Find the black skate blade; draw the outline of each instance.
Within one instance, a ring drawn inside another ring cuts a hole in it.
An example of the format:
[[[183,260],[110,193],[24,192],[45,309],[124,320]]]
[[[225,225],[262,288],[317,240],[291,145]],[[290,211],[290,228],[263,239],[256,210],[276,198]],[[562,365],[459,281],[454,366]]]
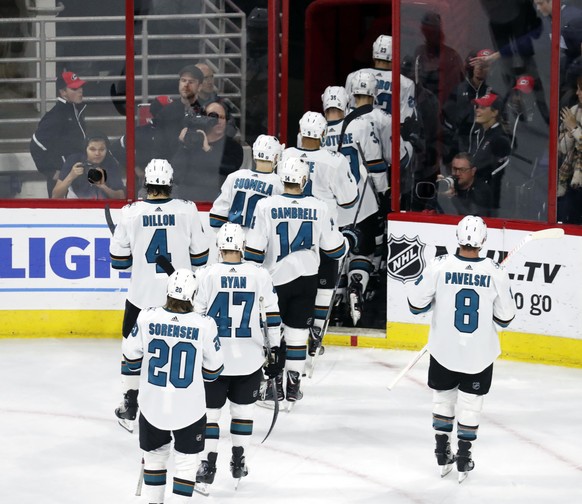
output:
[[[134,421],[120,418],[118,418],[118,422],[120,426],[130,433],[133,433],[134,429]]]

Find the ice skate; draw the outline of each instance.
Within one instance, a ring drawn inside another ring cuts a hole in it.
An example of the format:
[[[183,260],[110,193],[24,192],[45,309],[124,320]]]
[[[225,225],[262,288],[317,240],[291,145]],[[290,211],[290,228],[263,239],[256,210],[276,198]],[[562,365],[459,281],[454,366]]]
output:
[[[322,344],[323,336],[321,333],[321,327],[312,326],[309,331],[308,346],[308,354],[313,358],[318,352],[320,356],[325,352],[325,348]]]
[[[348,289],[349,295],[350,314],[352,319],[353,325],[356,327],[362,316],[363,310],[363,290],[359,275],[354,274],[353,279]]]
[[[458,480],[460,484],[467,478],[469,471],[473,470],[475,465],[471,457],[471,453],[470,449],[472,445],[470,441],[459,440],[458,445],[458,450],[456,456],[456,461],[458,473]]]
[[[260,399],[255,403],[259,406],[269,409],[274,409],[274,404],[272,388],[270,385],[270,380],[265,380],[261,383],[260,390]],[[283,388],[283,376],[282,372],[276,376],[275,380],[277,392],[277,399],[279,402],[284,400],[285,396]]]
[[[239,446],[232,446],[232,456],[230,464],[230,468],[233,478],[236,478],[235,485],[235,490],[236,490],[241,479],[242,478],[248,475],[248,468],[246,464],[244,453],[244,448]]]
[[[209,494],[209,488],[215,479],[216,469],[217,452],[208,452],[208,460],[202,460],[196,475],[195,491],[203,495],[208,496]]]
[[[287,388],[286,393],[288,404],[288,411],[291,411],[296,401],[301,400],[303,396],[303,394],[300,389],[300,373],[295,371],[287,371]]]
[[[115,409],[115,413],[118,419],[118,424],[131,433],[133,433],[134,427],[134,422],[137,415],[138,407],[137,396],[138,398],[138,390],[128,390],[124,395],[124,399],[118,408]]]
[[[441,477],[445,477],[447,475],[452,471],[453,465],[456,459],[452,453],[449,441],[449,437],[445,434],[435,434],[436,444],[435,455],[437,459],[437,463],[441,470]]]

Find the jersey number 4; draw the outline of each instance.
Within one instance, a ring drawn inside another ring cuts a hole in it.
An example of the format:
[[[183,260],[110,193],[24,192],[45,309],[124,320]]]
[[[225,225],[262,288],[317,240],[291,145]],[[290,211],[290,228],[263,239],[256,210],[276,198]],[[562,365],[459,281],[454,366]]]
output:
[[[478,310],[479,308],[479,296],[475,290],[471,289],[462,289],[455,295],[455,306],[454,325],[457,330],[464,333],[472,333],[478,328],[479,316]]]
[[[171,253],[168,252],[167,241],[167,230],[162,228],[163,229],[156,229],[149,244],[145,254],[147,262],[156,264],[156,273],[165,273],[161,266],[156,263],[157,257],[163,255],[171,262]]]

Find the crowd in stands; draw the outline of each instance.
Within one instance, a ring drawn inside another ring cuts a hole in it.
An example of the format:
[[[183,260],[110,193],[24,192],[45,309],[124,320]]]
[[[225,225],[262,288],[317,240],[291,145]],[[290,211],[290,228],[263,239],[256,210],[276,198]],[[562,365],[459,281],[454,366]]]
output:
[[[501,19],[493,1],[481,1],[489,21],[490,47],[469,47],[463,56],[446,43],[443,19],[436,11],[426,11],[418,28],[424,41],[408,54],[403,50],[400,83],[401,152],[400,157],[400,209],[440,213],[469,213],[492,217],[544,219],[547,199],[548,137],[549,114],[547,98],[534,46],[540,43],[550,45],[552,0],[521,0],[504,7]],[[214,201],[226,177],[243,166],[243,140],[232,115],[232,103],[217,96],[213,68],[206,61],[184,67],[178,72],[177,99],[161,95],[150,102],[151,119],[135,131],[137,190],[142,187],[143,171],[150,158],[168,159],[175,169],[175,196],[200,201]],[[83,96],[84,80],[67,70],[57,78],[58,102],[41,120],[29,146],[38,170],[46,177],[49,198],[75,197],[101,199],[127,197],[121,178],[125,156],[125,138],[109,142],[103,132],[87,129]],[[561,20],[559,178],[557,182],[558,220],[565,222],[582,222],[582,127],[579,101],[582,72],[581,37],[575,28],[582,25],[582,8],[562,1]],[[371,73],[376,81],[373,107],[391,118],[392,38],[382,34],[372,48],[372,66],[362,69]],[[95,137],[106,140],[107,155],[99,161],[89,159],[89,140]],[[354,71],[346,78],[345,89],[349,102],[344,112],[346,116],[355,106]],[[453,161],[471,164],[469,181],[454,170]],[[455,201],[476,192],[479,210]],[[391,191],[384,191],[387,198],[379,198],[381,213],[390,207]],[[105,173],[101,181],[93,182],[87,172],[99,168]],[[343,145],[343,153],[353,160],[353,152]]]

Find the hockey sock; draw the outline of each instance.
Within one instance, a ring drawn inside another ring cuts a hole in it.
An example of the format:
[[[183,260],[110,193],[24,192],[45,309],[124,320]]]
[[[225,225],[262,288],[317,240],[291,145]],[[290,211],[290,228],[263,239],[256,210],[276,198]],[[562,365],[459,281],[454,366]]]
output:
[[[159,448],[148,452],[144,452],[144,482],[148,498],[150,503],[163,503],[166,484],[166,477],[167,471],[166,469],[168,457],[169,457],[171,444],[166,444]]]
[[[324,289],[318,288],[315,303],[314,316],[313,323],[314,327],[322,328],[324,324],[327,314],[327,312],[332,301],[333,289]]]
[[[230,408],[232,420],[231,421],[230,431],[233,446],[240,446],[245,447],[249,445],[251,436],[253,432],[253,418],[254,404],[243,405],[234,403],[231,402]]]
[[[207,420],[205,432],[205,442],[204,449],[200,454],[201,460],[207,460],[208,454],[210,452],[217,452],[218,442],[220,435],[219,421],[221,414],[221,409],[215,408],[207,408]]]
[[[472,441],[476,439],[483,402],[484,396],[471,394],[459,390],[458,405],[458,411],[457,437],[463,440]]]
[[[358,280],[362,287],[361,291],[362,295],[366,290],[368,283],[370,274],[373,270],[373,265],[369,256],[354,256],[350,258],[348,277],[348,290],[350,285],[354,280]]]
[[[186,454],[176,451],[175,450],[174,457],[176,474],[173,479],[173,486],[174,502],[191,502],[191,498],[194,490],[194,483],[196,479],[196,475],[198,455],[196,454]]]
[[[296,371],[302,374],[305,367],[307,351],[307,340],[309,333],[309,329],[301,329],[285,326],[284,331],[285,339],[287,344],[286,357],[286,370],[291,371]]]

